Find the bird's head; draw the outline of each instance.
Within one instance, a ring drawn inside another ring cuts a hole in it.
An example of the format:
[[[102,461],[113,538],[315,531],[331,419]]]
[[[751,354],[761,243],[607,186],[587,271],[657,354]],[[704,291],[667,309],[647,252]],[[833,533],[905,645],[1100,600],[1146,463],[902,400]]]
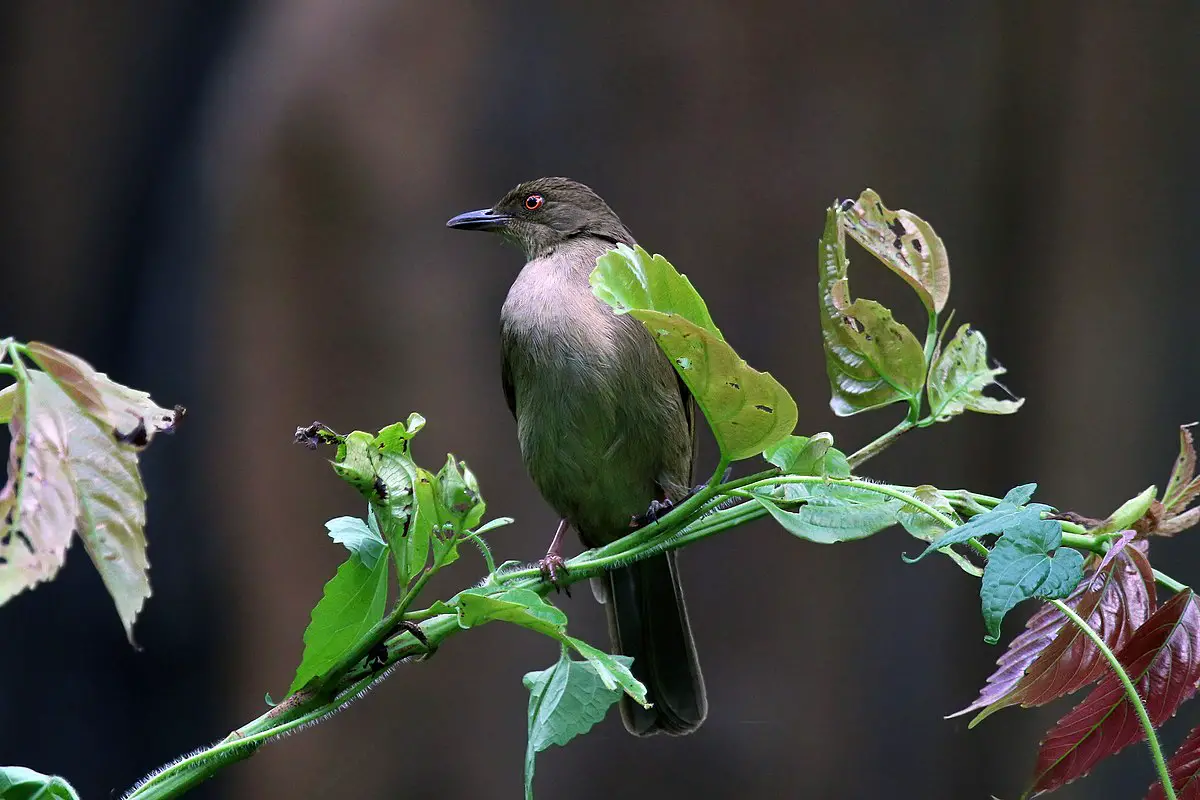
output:
[[[523,249],[528,261],[548,255],[570,239],[581,236],[592,236],[606,240],[614,244],[633,241],[628,231],[610,207],[588,186],[566,178],[546,177],[521,183],[490,208],[460,214],[447,221],[447,227],[464,230],[479,230],[496,232]]]

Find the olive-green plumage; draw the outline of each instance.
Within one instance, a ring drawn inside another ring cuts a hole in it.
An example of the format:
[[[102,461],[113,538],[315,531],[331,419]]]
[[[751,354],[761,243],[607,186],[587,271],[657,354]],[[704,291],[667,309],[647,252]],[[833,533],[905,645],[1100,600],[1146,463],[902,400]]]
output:
[[[496,231],[525,250],[527,262],[509,292],[501,313],[502,374],[505,394],[516,420],[523,461],[543,496],[590,548],[603,545],[629,533],[631,518],[644,512],[652,500],[680,500],[690,487],[694,445],[692,398],[641,323],[626,315],[616,315],[592,293],[588,278],[598,256],[620,243],[634,245],[633,237],[617,216],[590,188],[565,178],[543,178],[518,185],[490,209],[460,215],[446,223],[454,228]],[[674,552],[615,569],[599,582],[597,595],[606,605],[614,650],[634,658],[633,673],[647,686],[654,708],[647,710],[623,697],[621,711],[626,727],[636,735],[691,733],[703,722],[707,709],[704,688],[677,573]]]

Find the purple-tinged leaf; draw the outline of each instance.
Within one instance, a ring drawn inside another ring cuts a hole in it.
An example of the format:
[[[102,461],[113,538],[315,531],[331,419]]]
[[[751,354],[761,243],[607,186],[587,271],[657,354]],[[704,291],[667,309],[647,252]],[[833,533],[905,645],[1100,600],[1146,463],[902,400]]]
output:
[[[1110,667],[1090,639],[1074,625],[1067,625],[1067,618],[1053,605],[1045,604],[1029,619],[1024,632],[1015,637],[998,661],[998,668],[988,679],[977,700],[951,717],[983,709],[969,724],[973,727],[998,710],[1014,705],[1026,707],[1040,706],[1099,680]],[[1089,623],[1112,649],[1119,650],[1148,618],[1156,603],[1155,585],[1152,570],[1141,550],[1136,546],[1122,547],[1109,563],[1090,571],[1090,577],[1064,602]]]
[[[1197,458],[1191,429],[1196,423],[1180,426],[1180,452],[1175,463],[1161,502],[1168,512],[1177,514],[1183,511],[1200,492],[1200,480],[1195,477]]]
[[[1167,764],[1170,779],[1178,800],[1200,800],[1200,726],[1191,731],[1178,748]],[[1145,800],[1165,800],[1165,793],[1160,781],[1155,781],[1150,788]]]
[[[1177,594],[1153,614],[1133,635],[1116,655],[1144,701],[1151,723],[1157,727],[1174,715],[1180,704],[1195,694],[1200,676],[1200,618],[1191,589]],[[1121,682],[1115,674],[1109,673],[1086,698],[1061,719],[1049,732],[1041,744],[1032,792],[1051,791],[1087,774],[1102,760],[1145,738],[1145,732]]]

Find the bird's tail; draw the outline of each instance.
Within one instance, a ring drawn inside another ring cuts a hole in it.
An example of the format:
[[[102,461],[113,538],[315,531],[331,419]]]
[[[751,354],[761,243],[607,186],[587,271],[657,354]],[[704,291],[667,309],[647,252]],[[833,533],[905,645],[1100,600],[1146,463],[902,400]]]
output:
[[[625,695],[621,701],[621,715],[626,728],[635,735],[647,736],[662,732],[672,735],[687,734],[697,729],[707,716],[707,704],[703,680],[676,567],[676,554],[671,552],[635,563],[607,574],[605,599],[611,640],[616,653],[633,657],[632,672],[647,688],[652,708],[647,710]]]

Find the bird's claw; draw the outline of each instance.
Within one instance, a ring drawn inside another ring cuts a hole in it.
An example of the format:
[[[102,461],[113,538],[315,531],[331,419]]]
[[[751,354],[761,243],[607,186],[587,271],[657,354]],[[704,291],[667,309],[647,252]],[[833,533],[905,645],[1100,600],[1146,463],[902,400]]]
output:
[[[568,571],[564,560],[561,555],[549,551],[537,564],[544,579],[548,580],[554,587],[556,592],[560,590],[570,597],[570,591],[569,586],[560,582],[559,578],[560,574],[565,575]]]
[[[631,520],[631,527],[637,529],[653,523],[674,508],[675,503],[669,499],[654,499],[650,503],[646,511],[641,514],[634,516]]]

